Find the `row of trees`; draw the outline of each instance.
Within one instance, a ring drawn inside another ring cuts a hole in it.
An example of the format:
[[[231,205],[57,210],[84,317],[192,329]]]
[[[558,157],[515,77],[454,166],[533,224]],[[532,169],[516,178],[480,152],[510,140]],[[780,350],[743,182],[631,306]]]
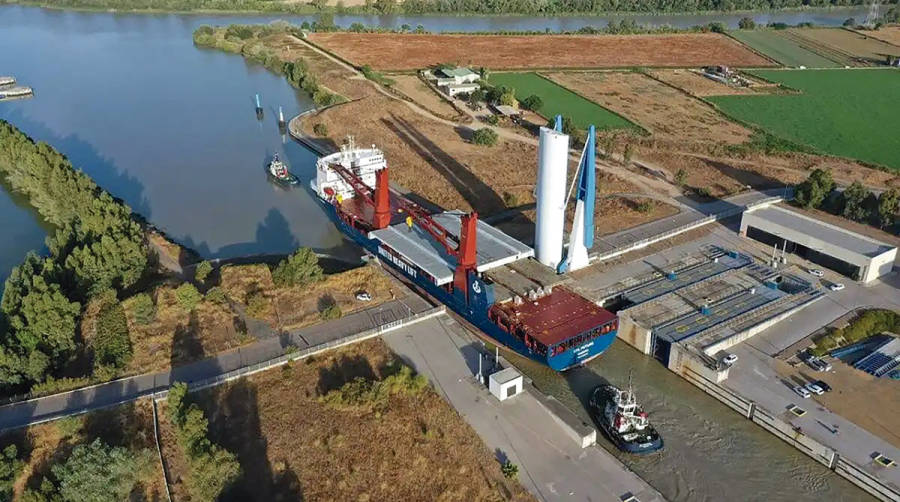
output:
[[[211,441],[208,436],[208,421],[196,403],[190,403],[186,400],[188,388],[186,384],[178,382],[170,389],[167,399],[167,414],[170,421],[175,426],[178,443],[190,467],[188,487],[191,499],[199,502],[216,501],[224,490],[241,476],[241,468],[234,454]]]
[[[327,106],[341,101],[341,97],[328,91],[319,84],[315,75],[310,72],[308,64],[301,57],[295,61],[285,61],[273,50],[265,45],[261,38],[277,33],[288,33],[300,37],[300,31],[295,27],[282,22],[265,25],[230,25],[226,27],[214,28],[206,25],[198,27],[193,34],[193,39],[196,46],[215,48],[243,55],[246,59],[259,63],[274,72],[284,75],[291,85],[307,92],[313,99],[317,106]]]
[[[21,193],[56,232],[46,240],[50,256],[42,257],[30,252],[22,264],[14,269],[6,281],[0,306],[0,386],[33,384],[60,370],[75,353],[77,345],[77,321],[83,305],[92,298],[108,290],[118,293],[133,287],[148,268],[148,251],[141,226],[133,217],[129,208],[96,185],[87,175],[75,169],[67,159],[45,143],[36,143],[9,123],[0,120],[0,175],[14,192]]]
[[[894,188],[885,191],[877,196],[857,181],[842,191],[836,190],[836,185],[829,170],[815,169],[805,181],[797,185],[795,193],[795,202],[805,208],[815,208],[824,210],[858,222],[871,224],[883,229],[894,225],[900,218],[900,189]]]
[[[832,330],[816,340],[816,347],[812,350],[813,354],[820,356],[836,348],[844,345],[858,342],[871,336],[885,332],[897,333],[900,328],[900,314],[889,310],[875,309],[865,311],[845,327]]]
[[[492,14],[516,13],[531,14],[596,13],[613,12],[646,12],[650,13],[665,12],[729,11],[742,10],[765,10],[811,6],[862,5],[864,0],[650,0],[548,0],[540,2],[529,0],[404,0],[400,6],[403,12],[408,14],[421,13],[458,13],[462,12]]]

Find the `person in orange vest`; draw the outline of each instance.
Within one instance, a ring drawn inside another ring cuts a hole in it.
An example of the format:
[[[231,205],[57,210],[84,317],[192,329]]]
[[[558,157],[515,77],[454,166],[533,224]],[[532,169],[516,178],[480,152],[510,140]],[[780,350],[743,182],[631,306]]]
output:
[[[405,221],[408,227],[408,229],[411,233],[412,230],[413,224],[413,219],[411,216],[407,216]]]

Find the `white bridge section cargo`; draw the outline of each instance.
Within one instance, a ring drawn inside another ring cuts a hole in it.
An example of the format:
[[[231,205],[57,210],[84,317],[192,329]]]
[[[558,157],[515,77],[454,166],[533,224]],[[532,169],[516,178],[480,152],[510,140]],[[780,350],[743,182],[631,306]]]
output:
[[[410,227],[403,222],[385,228],[369,232],[368,238],[377,239],[397,253],[407,262],[415,266],[431,276],[438,286],[452,282],[457,260],[446,253],[443,245],[438,242],[428,233],[417,225]],[[533,256],[535,251],[530,247],[478,219],[477,224],[477,250],[476,271],[483,272]],[[449,211],[430,216],[434,221],[456,236],[460,235],[462,211]],[[393,256],[389,256],[387,251],[380,250],[379,258],[393,260],[399,266],[403,267],[404,263]]]
[[[741,223],[740,234],[771,245],[777,245],[781,251],[786,246],[787,252],[798,254],[808,260],[834,270],[863,283],[868,283],[890,272],[897,255],[896,247],[815,219],[804,214],[778,206],[772,205],[744,212]]]

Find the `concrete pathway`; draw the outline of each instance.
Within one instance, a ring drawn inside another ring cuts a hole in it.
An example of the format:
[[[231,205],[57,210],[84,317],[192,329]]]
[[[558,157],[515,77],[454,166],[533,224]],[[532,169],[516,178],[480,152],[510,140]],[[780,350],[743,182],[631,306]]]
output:
[[[334,321],[312,326],[263,340],[192,363],[172,369],[150,374],[138,375],[67,392],[10,404],[0,407],[0,430],[12,429],[130,401],[168,389],[174,381],[190,383],[204,381],[243,368],[266,362],[282,355],[288,350],[303,349],[330,342],[380,326],[392,323],[430,309],[431,305],[418,296],[410,296],[354,313]]]
[[[475,382],[472,368],[476,368],[479,344],[451,317],[443,315],[383,336],[386,343],[407,362],[429,378],[438,392],[465,418],[500,461],[507,459],[519,466],[519,480],[540,500],[574,500],[620,502],[633,493],[641,502],[664,501],[661,495],[602,448],[596,446],[583,449],[569,436],[535,397],[526,392],[502,404]]]

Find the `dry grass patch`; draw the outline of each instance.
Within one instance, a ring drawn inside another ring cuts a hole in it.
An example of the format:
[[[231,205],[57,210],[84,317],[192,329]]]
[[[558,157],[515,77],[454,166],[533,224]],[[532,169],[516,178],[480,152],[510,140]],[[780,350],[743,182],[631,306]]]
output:
[[[877,30],[873,31],[869,31],[857,32],[863,35],[883,41],[896,46],[900,47],[900,26],[892,25],[894,26],[884,26]]]
[[[631,72],[559,72],[545,74],[552,80],[646,128],[656,139],[682,143],[709,143],[740,144],[749,139],[752,131],[729,120],[709,105],[642,74]]]
[[[658,69],[649,71],[649,74],[661,81],[681,89],[694,96],[702,97],[706,96],[755,94],[750,88],[730,86],[714,81],[693,71],[685,69],[681,69],[665,70]]]
[[[339,273],[326,275],[324,280],[309,285],[277,289],[272,291],[273,304],[277,310],[281,329],[294,329],[314,324],[320,320],[320,313],[327,305],[336,304],[344,314],[371,307],[392,299],[405,289],[396,286],[380,268],[374,265],[370,265]],[[356,294],[362,291],[368,292],[372,296],[372,301],[362,302],[356,299]]]
[[[351,501],[402,500],[477,500],[481,501],[534,500],[517,482],[504,479],[496,460],[475,433],[445,401],[427,386],[423,391],[392,393],[381,406],[330,406],[319,398],[359,376],[367,381],[382,380],[396,371],[395,358],[381,340],[372,340],[331,352],[325,357],[300,361],[282,369],[266,371],[246,379],[191,395],[210,419],[210,439],[238,455],[244,474],[224,498],[231,500],[332,500]],[[174,482],[173,494],[177,500],[183,492],[184,464],[177,459],[172,426],[163,420],[164,453]]]
[[[432,35],[334,32],[309,34],[311,41],[358,65],[366,64],[381,70],[416,70],[447,62],[500,69],[545,68],[588,68],[644,66],[678,67],[717,64],[758,67],[773,66],[772,62],[754,53],[730,38],[717,34],[619,35],[528,35],[518,36],[496,35]]]
[[[146,448],[151,450],[156,458],[150,400],[143,399],[135,402],[78,416],[60,419],[54,421],[4,433],[0,438],[0,449],[9,444],[16,444],[20,458],[25,459],[25,466],[15,483],[13,500],[18,500],[26,488],[36,488],[45,475],[49,474],[52,465],[65,460],[76,445],[89,443],[98,438],[112,446],[123,446],[136,451]],[[162,500],[166,497],[161,466],[156,462],[156,467],[132,493],[131,500]]]
[[[472,131],[439,123],[415,113],[404,102],[377,95],[358,101],[330,108],[304,121],[303,133],[313,135],[312,127],[316,122],[325,124],[331,140],[337,145],[348,135],[354,135],[357,144],[364,145],[374,144],[385,152],[392,180],[417,195],[446,209],[476,210],[484,216],[506,209],[501,194],[517,187],[533,185],[536,179],[537,146],[514,141],[500,140],[495,146],[487,147],[472,144],[467,140]]]
[[[389,76],[396,83],[391,87],[398,91],[430,112],[440,117],[450,120],[458,121],[463,118],[457,110],[428,86],[416,75],[399,74]]]
[[[158,286],[153,293],[156,307],[153,320],[146,324],[137,321],[134,298],[123,301],[133,347],[133,357],[124,373],[135,374],[162,370],[201,359],[208,356],[249,342],[243,323],[227,304],[220,304],[206,300],[202,301],[189,313],[177,302],[174,285]]]

